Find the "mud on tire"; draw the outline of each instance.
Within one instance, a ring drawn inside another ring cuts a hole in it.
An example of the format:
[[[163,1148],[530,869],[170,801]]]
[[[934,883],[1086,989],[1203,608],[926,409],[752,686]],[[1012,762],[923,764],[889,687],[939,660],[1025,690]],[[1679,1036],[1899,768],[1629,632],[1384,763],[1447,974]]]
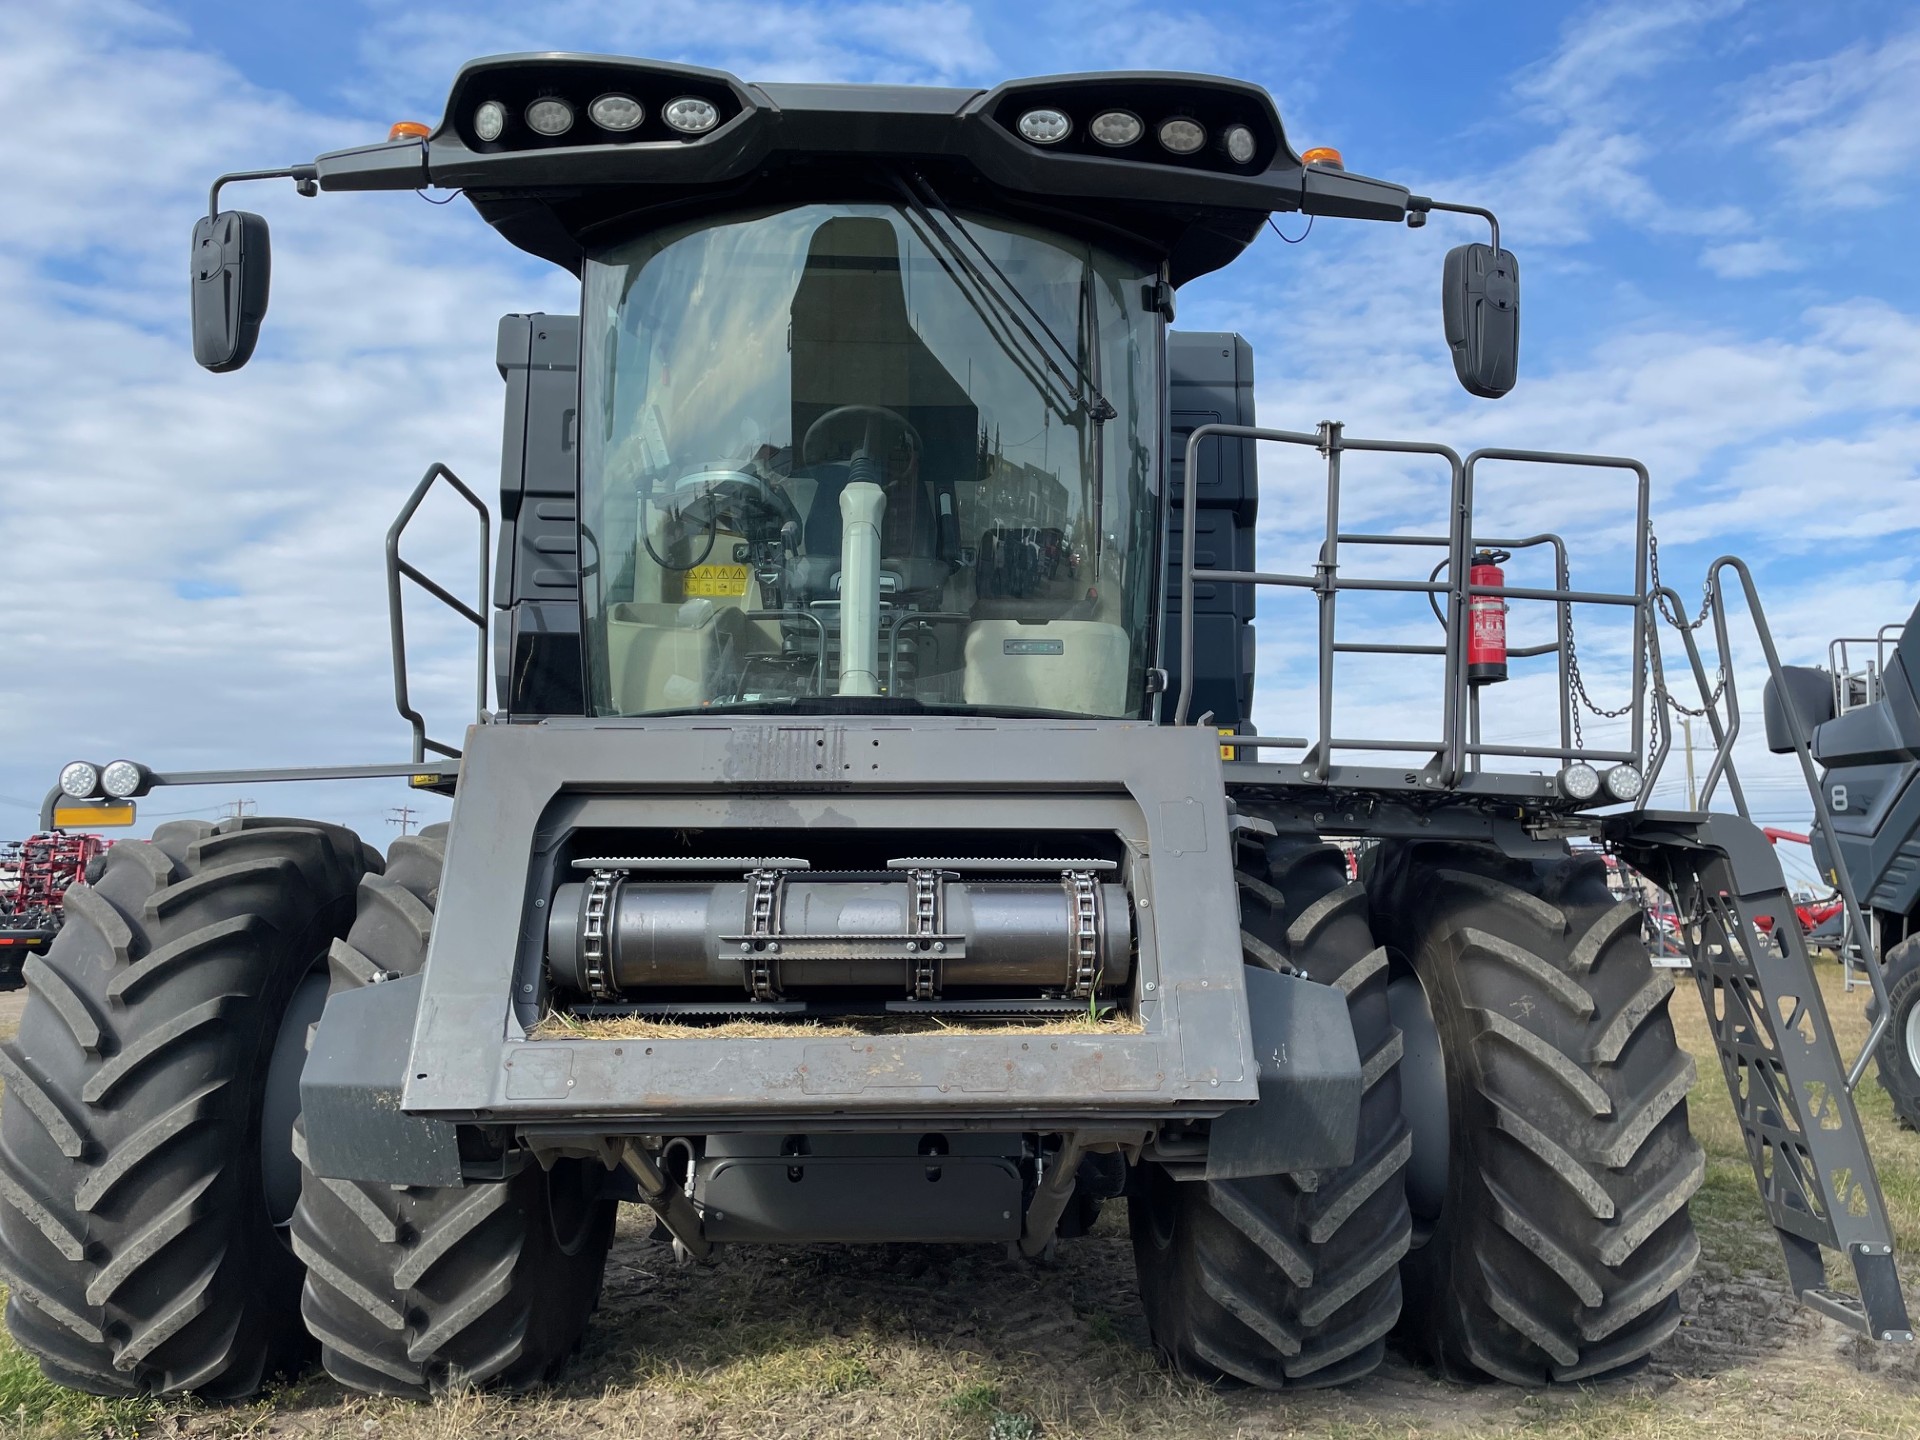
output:
[[[1244,954],[1249,964],[1292,969],[1346,991],[1366,1082],[1355,1162],[1344,1170],[1218,1182],[1175,1181],[1155,1164],[1140,1167],[1129,1209],[1144,1307],[1156,1345],[1186,1374],[1271,1388],[1338,1385],[1377,1367],[1402,1305],[1398,1264],[1412,1232],[1401,1176],[1411,1148],[1398,1092],[1401,1040],[1388,1015],[1385,953],[1374,945],[1363,887],[1348,878],[1344,854],[1314,837],[1285,836],[1243,853],[1239,871]]]
[[[303,1163],[302,1192],[293,1225],[293,1246],[308,1268],[301,1310],[331,1377],[356,1390],[419,1398],[471,1384],[520,1389],[549,1379],[578,1343],[597,1300],[616,1207],[602,1196],[603,1166],[561,1159],[548,1172],[522,1155],[510,1157],[508,1178],[451,1188],[405,1187],[324,1179],[305,1169],[304,1130],[296,1142]],[[424,964],[444,857],[444,824],[394,842],[384,875],[366,877],[350,935],[331,950],[332,992],[414,973]]]
[[[1598,858],[1523,863],[1478,846],[1395,842],[1383,847],[1370,874],[1375,928],[1394,956],[1397,987],[1410,972],[1429,1007],[1446,1075],[1445,1172],[1432,1207],[1416,1206],[1418,1235],[1405,1263],[1405,1336],[1455,1379],[1492,1377],[1523,1385],[1587,1379],[1638,1363],[1680,1324],[1678,1293],[1700,1254],[1686,1206],[1704,1177],[1704,1153],[1689,1134],[1684,1097],[1696,1074],[1693,1058],[1678,1048],[1667,1010],[1673,975],[1649,965],[1637,905],[1612,899]],[[1422,1175],[1434,1137],[1417,1126],[1414,1176]]]
[[[14,1336],[61,1385],[106,1395],[195,1391],[215,1399],[248,1395],[271,1373],[303,1367],[312,1347],[298,1319],[302,1269],[269,1211],[261,1147],[287,1144],[286,1134],[263,1136],[266,1077],[282,1021],[300,985],[351,921],[354,889],[366,864],[359,839],[339,826],[248,816],[228,821],[164,823],[147,842],[122,842],[109,851],[95,881],[66,892],[66,922],[47,955],[26,961],[28,1000],[17,1038],[0,1049],[6,1096],[0,1123],[0,1259],[11,1289],[6,1318]]]

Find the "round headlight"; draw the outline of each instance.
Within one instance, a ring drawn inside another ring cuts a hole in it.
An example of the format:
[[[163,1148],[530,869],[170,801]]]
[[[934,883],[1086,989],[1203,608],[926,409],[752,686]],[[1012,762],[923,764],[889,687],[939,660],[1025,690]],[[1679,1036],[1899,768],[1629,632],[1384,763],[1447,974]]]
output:
[[[1226,130],[1223,137],[1224,147],[1229,158],[1233,163],[1243,165],[1253,161],[1256,148],[1255,136],[1247,126],[1235,124]]]
[[[1177,117],[1162,122],[1158,129],[1158,138],[1163,147],[1171,153],[1184,155],[1198,152],[1206,143],[1206,129],[1198,122],[1189,118]]]
[[[133,798],[143,789],[146,776],[145,768],[134,762],[122,759],[109,763],[101,773],[101,784],[106,793],[113,798],[122,799]]]
[[[1116,148],[1130,145],[1138,141],[1144,133],[1144,125],[1139,117],[1129,112],[1116,110],[1102,113],[1093,118],[1089,125],[1088,133],[1100,144]]]
[[[710,101],[699,97],[681,97],[670,102],[662,113],[667,125],[678,131],[689,134],[700,134],[712,129],[718,124],[720,116],[717,106]]]
[[[1605,788],[1614,799],[1625,802],[1636,799],[1642,791],[1643,779],[1637,768],[1630,764],[1619,764],[1606,771],[1604,777]]]
[[[504,132],[507,116],[505,108],[500,102],[489,100],[478,107],[473,118],[473,126],[476,137],[483,142],[491,143],[499,139]]]
[[[551,137],[562,135],[571,128],[574,116],[572,108],[565,101],[554,98],[545,98],[534,101],[526,108],[526,120],[530,128],[540,135]]]
[[[75,799],[90,799],[99,792],[101,778],[99,768],[90,762],[76,761],[68,764],[60,771],[59,786],[63,793]]]
[[[636,100],[623,94],[608,94],[595,99],[588,108],[590,117],[600,128],[614,132],[625,132],[638,127],[645,118],[644,107]]]
[[[1576,801],[1590,800],[1598,794],[1602,778],[1593,767],[1583,762],[1576,761],[1563,768],[1558,778],[1563,793]]]
[[[1053,109],[1037,109],[1025,113],[1018,119],[1018,132],[1030,142],[1039,145],[1051,145],[1063,140],[1070,134],[1072,127],[1070,119],[1061,112]]]

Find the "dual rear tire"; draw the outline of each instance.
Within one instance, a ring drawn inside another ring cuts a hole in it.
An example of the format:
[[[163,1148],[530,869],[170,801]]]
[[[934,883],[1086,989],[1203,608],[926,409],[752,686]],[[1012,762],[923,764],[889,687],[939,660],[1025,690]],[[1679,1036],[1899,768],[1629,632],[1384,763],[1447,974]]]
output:
[[[505,1179],[471,1181],[456,1188],[405,1187],[322,1178],[306,1169],[290,1241],[307,1272],[300,1309],[329,1375],[354,1390],[418,1398],[471,1385],[518,1390],[551,1378],[578,1343],[597,1301],[617,1206],[603,1194],[607,1171],[597,1163],[561,1158],[545,1170],[521,1152],[507,1155]],[[331,994],[416,973],[424,963],[444,860],[444,825],[394,842],[385,873],[363,879],[353,930],[330,951]],[[304,1134],[295,1142],[304,1165]]]
[[[328,1372],[353,1389],[419,1397],[464,1384],[531,1385],[546,1379],[576,1346],[596,1300],[614,1216],[600,1165],[561,1160],[549,1170],[510,1154],[505,1178],[441,1190],[325,1181],[305,1170],[297,1088],[308,1030],[329,990],[413,973],[424,962],[444,843],[436,831],[396,841],[387,866],[348,830],[312,822],[250,818],[161,825],[150,841],[116,844],[93,882],[67,892],[67,921],[48,955],[27,961],[28,1001],[17,1038],[0,1047],[0,1266],[9,1288],[7,1325],[53,1381],[102,1396],[193,1392],[214,1400],[251,1395],[273,1374],[300,1372],[318,1353]]]
[[[1239,877],[1248,963],[1283,964],[1347,992],[1365,1083],[1357,1160],[1342,1172],[1219,1183],[1179,1180],[1153,1164],[1139,1167],[1132,1202],[1134,1249],[1153,1340],[1183,1373],[1271,1388],[1338,1383],[1373,1369],[1389,1330],[1450,1377],[1534,1386],[1616,1373],[1641,1361],[1679,1325],[1678,1293],[1700,1254],[1686,1206],[1704,1177],[1704,1154],[1688,1132],[1684,1098],[1696,1073],[1666,1014],[1671,975],[1650,966],[1635,905],[1612,899],[1599,860],[1514,861],[1484,846],[1390,842],[1371,855],[1366,885],[1348,881],[1338,851],[1283,836]]]

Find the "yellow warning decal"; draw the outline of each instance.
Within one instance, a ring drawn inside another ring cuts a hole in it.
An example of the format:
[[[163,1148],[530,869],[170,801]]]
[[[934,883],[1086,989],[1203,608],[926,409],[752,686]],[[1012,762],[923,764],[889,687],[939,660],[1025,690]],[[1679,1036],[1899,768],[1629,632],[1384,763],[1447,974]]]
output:
[[[693,567],[685,573],[683,594],[687,597],[741,597],[747,593],[749,573],[747,565],[705,564]]]

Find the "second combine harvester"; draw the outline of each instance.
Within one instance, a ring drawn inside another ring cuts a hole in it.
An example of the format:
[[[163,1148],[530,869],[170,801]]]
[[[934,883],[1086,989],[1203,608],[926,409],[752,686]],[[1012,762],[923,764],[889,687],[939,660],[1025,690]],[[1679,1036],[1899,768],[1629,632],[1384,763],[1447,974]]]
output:
[[[1153,1340],[1186,1373],[1280,1388],[1364,1376],[1397,1324],[1450,1373],[1538,1385],[1628,1367],[1672,1332],[1698,1247],[1686,1208],[1705,1171],[1683,1099],[1693,1078],[1631,906],[1567,842],[1598,839],[1675,895],[1744,1132],[1799,1293],[1866,1334],[1903,1339],[1908,1327],[1875,1175],[1777,862],[1741,819],[1632,809],[1667,748],[1643,466],[1608,457],[1485,451],[1253,426],[1250,349],[1237,336],[1170,332],[1176,288],[1232,262],[1276,212],[1419,226],[1445,205],[1292,148],[1266,92],[1229,79],[1145,73],[1034,78],[986,91],[766,84],[648,60],[525,54],[467,65],[437,126],[271,173],[317,191],[459,189],[506,240],[581,277],[580,315],[509,315],[498,332],[507,403],[493,623],[434,587],[480,627],[479,718],[457,750],[429,740],[405,693],[399,534],[429,486],[458,478],[433,468],[389,537],[399,699],[416,732],[411,762],[282,775],[398,774],[454,795],[453,819],[378,856],[340,827],[284,818],[165,824],[79,888],[1,1065],[0,1232],[13,1333],[58,1381],[98,1392],[247,1393],[315,1348],[340,1382],[390,1394],[542,1379],[577,1344],[596,1301],[617,1199],[648,1203],[684,1253],[751,1241],[979,1241],[1042,1255],[1124,1194]],[[1558,536],[1502,537],[1474,527],[1476,478],[1512,463],[1617,487],[1634,520],[1630,583],[1574,591]],[[266,225],[217,202],[194,239],[195,353],[214,371],[246,363],[267,305]],[[1445,330],[1462,383],[1492,397],[1514,383],[1519,277],[1497,236],[1446,257]],[[1325,531],[1309,573],[1257,573],[1255,439],[1325,464]],[[1349,655],[1422,655],[1443,679],[1431,714],[1390,735],[1334,731],[1334,677]],[[1573,696],[1575,607],[1611,612],[1628,632],[1633,722],[1612,751],[1583,745]],[[1296,594],[1318,661],[1273,708],[1302,718],[1297,737],[1252,734],[1254,586]],[[1341,521],[1342,460],[1385,453],[1431,478],[1436,534],[1358,535]],[[1558,684],[1557,744],[1482,740],[1480,689],[1532,655]],[[1424,644],[1371,641],[1336,624],[1339,599],[1371,590],[1431,601],[1441,621]],[[61,778],[71,803],[214,777],[77,762]],[[1509,651],[1499,621],[1508,602],[1540,606],[1550,639]],[[1843,1251],[1860,1293],[1828,1290],[1821,1248]],[[1351,552],[1415,560],[1406,579],[1347,563]],[[1509,583],[1503,551],[1547,565],[1541,584]],[[1373,842],[1353,879],[1336,838]]]

